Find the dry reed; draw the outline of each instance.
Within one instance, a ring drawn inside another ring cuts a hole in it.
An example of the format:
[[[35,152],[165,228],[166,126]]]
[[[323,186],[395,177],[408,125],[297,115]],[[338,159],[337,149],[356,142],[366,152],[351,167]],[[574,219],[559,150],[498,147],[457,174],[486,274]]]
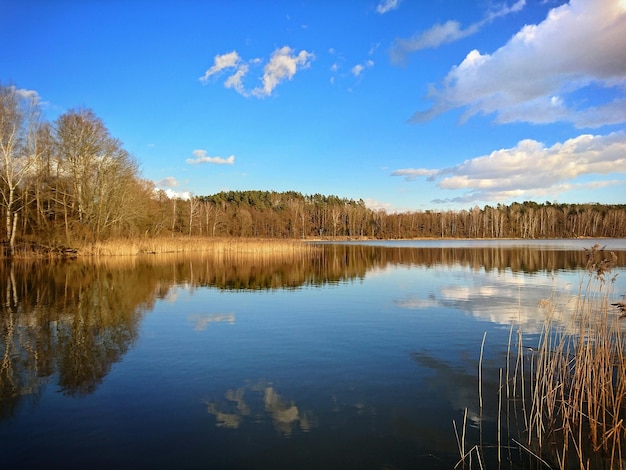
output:
[[[239,254],[274,255],[278,253],[309,254],[318,251],[317,246],[304,240],[288,239],[221,238],[179,236],[181,237],[141,238],[125,238],[94,242],[75,243],[71,248],[60,246],[48,246],[33,242],[25,242],[16,247],[12,255],[8,255],[8,248],[4,245],[0,246],[0,258],[25,259],[43,259],[110,256],[131,256],[148,254],[207,252],[226,254]]]
[[[260,239],[234,238],[179,237],[166,238],[134,239],[125,239],[99,242],[83,246],[78,249],[78,255],[95,256],[128,256],[143,254],[185,253],[198,252],[210,252],[215,253],[269,255],[283,253],[310,253],[316,249],[314,245],[298,240]]]
[[[525,346],[521,326],[517,328],[517,345],[513,344],[513,324],[510,331],[506,359],[505,382],[500,378],[498,396],[497,451],[498,467],[502,466],[501,455],[502,448],[510,450],[514,447],[524,454],[529,468],[626,468],[626,321],[626,314],[619,315],[624,302],[611,302],[616,277],[611,272],[617,258],[614,253],[607,254],[597,245],[585,251],[587,259],[587,273],[581,280],[578,292],[572,302],[561,303],[555,298],[541,301],[541,308],[545,310],[545,320],[535,349]],[[454,428],[460,455],[457,466],[472,466],[473,453],[480,468],[485,464],[481,458],[483,443],[466,451],[464,420],[461,440],[455,422]],[[501,393],[506,399],[506,435],[511,444],[503,447]],[[479,361],[479,407],[483,407],[482,368],[484,336]],[[570,322],[563,327],[562,314],[569,314]],[[521,409],[521,417],[511,410],[511,406]],[[515,429],[511,429],[511,422],[518,424],[517,439]]]
[[[611,468],[626,468],[626,461],[623,453],[626,442],[626,429],[623,422],[626,417],[626,331],[617,311],[611,304],[615,277],[610,274],[616,258],[612,252],[608,257],[597,245],[586,251],[588,275],[581,281],[579,291],[574,303],[571,324],[564,328],[555,325],[556,301],[544,302],[548,310],[538,349],[531,360],[534,367],[531,379],[530,409],[527,430],[528,445],[559,468],[586,468],[600,466]]]

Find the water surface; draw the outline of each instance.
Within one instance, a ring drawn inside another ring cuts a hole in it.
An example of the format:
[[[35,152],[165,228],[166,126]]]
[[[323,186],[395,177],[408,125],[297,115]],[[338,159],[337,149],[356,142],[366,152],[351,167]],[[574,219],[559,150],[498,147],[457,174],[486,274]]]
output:
[[[531,343],[544,321],[539,302],[552,296],[566,306],[586,275],[584,249],[596,241],[440,241],[325,244],[311,259],[300,256],[233,258],[226,256],[153,256],[104,260],[5,264],[0,269],[1,302],[0,447],[3,468],[451,468],[459,459],[453,424],[460,425],[467,408],[467,441],[494,443],[499,368],[504,367],[511,325],[520,326]],[[598,241],[617,254],[615,298],[626,292],[626,244],[623,239]],[[483,389],[486,397],[482,412],[478,406],[477,362],[485,333]]]

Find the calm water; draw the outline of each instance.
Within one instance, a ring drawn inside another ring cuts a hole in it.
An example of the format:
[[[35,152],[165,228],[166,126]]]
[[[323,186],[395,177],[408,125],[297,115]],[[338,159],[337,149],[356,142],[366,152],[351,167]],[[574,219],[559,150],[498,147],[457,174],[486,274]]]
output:
[[[78,261],[48,264],[20,264],[0,266],[1,333],[0,416],[0,466],[10,468],[451,468],[459,459],[453,424],[460,426],[468,409],[467,442],[494,444],[498,371],[503,366],[512,322],[520,323],[530,344],[544,321],[539,301],[554,295],[564,306],[585,277],[583,248],[592,246],[594,240],[524,242],[387,242],[328,244],[310,260],[299,257],[236,259],[209,256],[108,259],[97,264]],[[618,254],[615,299],[626,292],[626,242],[622,240],[600,241]],[[481,415],[478,405],[478,361],[485,332],[484,379],[485,406]]]

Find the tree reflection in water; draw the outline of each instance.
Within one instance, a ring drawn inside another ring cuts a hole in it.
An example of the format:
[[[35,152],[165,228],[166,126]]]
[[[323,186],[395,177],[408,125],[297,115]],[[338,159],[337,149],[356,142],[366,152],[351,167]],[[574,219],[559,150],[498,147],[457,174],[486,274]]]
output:
[[[0,413],[3,418],[10,417],[23,397],[35,398],[43,385],[54,377],[61,393],[71,396],[80,396],[93,392],[108,373],[113,363],[119,361],[136,339],[139,320],[143,311],[150,307],[148,302],[155,287],[143,282],[141,273],[134,270],[132,266],[102,266],[92,263],[70,262],[7,263],[0,267],[0,282],[6,289],[0,290],[2,341],[2,367],[0,373]]]
[[[528,247],[387,247],[352,244],[329,244],[307,256],[294,253],[259,255],[198,254],[193,256],[168,255],[64,261],[10,262],[0,265],[0,354],[2,358],[0,373],[0,420],[12,416],[20,402],[26,398],[36,400],[42,386],[52,381],[64,395],[79,396],[92,393],[104,379],[114,363],[120,361],[137,339],[141,318],[160,299],[166,299],[174,286],[186,286],[191,289],[207,286],[225,290],[253,290],[296,289],[303,286],[332,284],[364,278],[368,272],[399,265],[427,268],[440,265],[459,266],[487,271],[506,269],[528,273],[578,269],[585,265],[583,250],[557,250]],[[295,424],[303,430],[311,426],[311,418],[291,403],[283,400],[270,385],[263,388],[265,412],[270,413],[277,429],[284,433]],[[229,392],[228,401],[238,412],[225,411],[215,403],[208,408],[224,426],[235,426],[246,414],[246,403],[236,397],[238,392]],[[420,307],[431,301],[433,305],[458,302],[458,295],[442,292],[438,299],[399,299],[398,305],[411,308]],[[235,322],[234,314],[227,312],[213,315],[201,315],[193,319],[197,329],[203,329],[213,322]],[[626,252],[618,251],[617,266],[626,266]]]

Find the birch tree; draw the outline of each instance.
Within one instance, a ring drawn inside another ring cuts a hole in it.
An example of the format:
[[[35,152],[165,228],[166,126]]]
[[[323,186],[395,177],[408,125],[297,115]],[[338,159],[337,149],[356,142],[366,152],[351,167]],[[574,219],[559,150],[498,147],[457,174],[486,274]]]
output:
[[[4,86],[0,84],[0,197],[4,212],[5,234],[8,245],[9,256],[14,254],[18,222],[18,217],[24,206],[23,196],[20,191],[20,187],[37,160],[37,137],[39,124],[40,112],[36,93],[18,89],[13,86]]]

